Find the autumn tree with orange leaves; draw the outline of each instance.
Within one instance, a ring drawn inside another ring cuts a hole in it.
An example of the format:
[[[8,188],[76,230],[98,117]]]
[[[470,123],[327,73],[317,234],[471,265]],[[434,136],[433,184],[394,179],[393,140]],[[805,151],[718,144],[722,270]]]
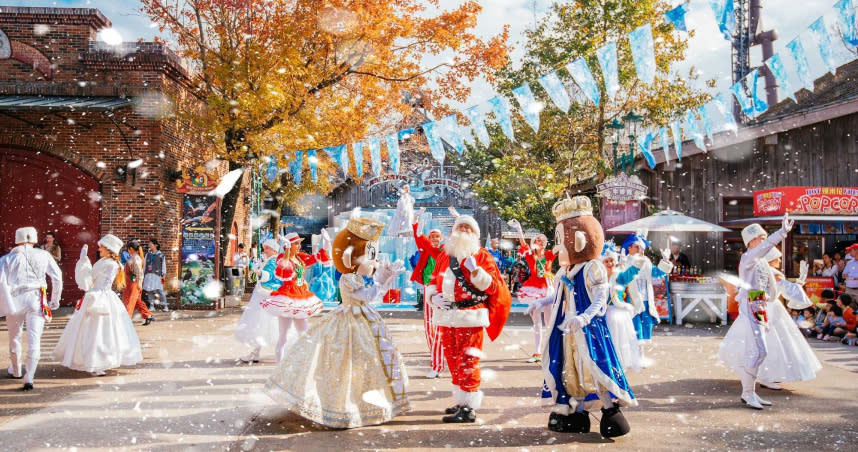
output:
[[[481,76],[491,80],[493,71],[505,63],[508,48],[506,27],[499,35],[483,41],[473,34],[481,7],[475,0],[467,1],[453,11],[442,11],[437,0],[142,0],[144,12],[174,41],[178,54],[189,62],[198,77],[196,89],[206,108],[179,109],[230,164],[231,169],[242,167],[258,169],[267,155],[276,157],[282,169],[298,149],[314,149],[354,142],[370,135],[382,133],[412,108],[401,102],[403,91],[421,91],[432,99],[464,101],[469,93],[468,83]],[[299,187],[286,172],[265,189],[275,200],[276,224],[283,203],[294,203],[301,194],[313,191],[327,193],[335,165],[319,152],[319,184],[312,184],[307,176]],[[224,199],[224,225],[231,225],[237,189]],[[425,65],[425,57],[453,55],[439,64]],[[430,108],[437,114],[445,113],[445,103],[436,101]]]

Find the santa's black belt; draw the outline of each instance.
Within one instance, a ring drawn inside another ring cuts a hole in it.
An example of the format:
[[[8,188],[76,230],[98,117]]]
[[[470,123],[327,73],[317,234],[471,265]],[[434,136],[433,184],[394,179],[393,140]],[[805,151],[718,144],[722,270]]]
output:
[[[483,305],[485,301],[481,300],[472,299],[466,300],[451,303],[451,309],[455,310],[460,309],[469,308],[474,306]]]

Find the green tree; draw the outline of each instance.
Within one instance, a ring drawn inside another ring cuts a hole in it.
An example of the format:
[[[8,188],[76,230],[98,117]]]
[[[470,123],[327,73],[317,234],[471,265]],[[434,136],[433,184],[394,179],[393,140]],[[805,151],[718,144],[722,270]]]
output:
[[[663,14],[672,7],[665,0],[584,0],[576,2],[556,2],[534,28],[525,32],[524,55],[518,65],[510,61],[499,71],[496,89],[514,103],[511,90],[527,81],[546,106],[540,116],[541,128],[537,134],[516,114],[512,115],[517,142],[507,140],[496,127],[490,127],[491,145],[486,148],[469,146],[456,167],[472,180],[472,188],[478,197],[497,210],[503,219],[517,218],[523,226],[549,232],[553,229],[552,204],[566,192],[574,196],[585,183],[600,180],[610,173],[613,166],[612,139],[608,140],[607,125],[632,110],[643,116],[643,128],[667,123],[687,110],[708,100],[708,94],[692,89],[690,82],[697,78],[694,67],[685,75],[671,71],[671,65],[684,59],[688,40],[663,21]],[[644,24],[652,24],[657,72],[655,81],[649,86],[637,78],[626,34]],[[620,90],[612,100],[607,98],[595,51],[612,40],[618,41]],[[563,67],[580,56],[585,58],[599,85],[601,102],[598,106],[586,99]],[[537,81],[538,77],[558,68],[573,102],[569,112],[562,112],[552,103]]]

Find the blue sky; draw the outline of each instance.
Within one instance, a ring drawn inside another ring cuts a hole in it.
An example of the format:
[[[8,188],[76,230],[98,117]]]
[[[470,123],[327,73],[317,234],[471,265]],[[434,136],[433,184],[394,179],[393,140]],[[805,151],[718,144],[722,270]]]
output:
[[[724,91],[730,86],[730,44],[720,36],[707,0],[692,0],[688,26],[697,31],[690,42],[687,62],[676,69],[684,71],[693,65],[704,79],[716,78],[718,91]],[[100,9],[112,22],[115,28],[126,41],[134,41],[140,38],[150,40],[159,32],[146,17],[139,12],[140,3],[136,0],[70,0],[58,1],[30,0],[0,1],[8,5],[25,6],[85,7]],[[803,31],[820,15],[831,12],[835,0],[801,0],[801,7],[797,7],[798,0],[763,0],[762,29],[776,28],[781,38],[775,42],[775,52],[783,49],[787,43]],[[551,0],[481,0],[484,9],[479,21],[478,34],[489,36],[499,33],[504,24],[510,24],[512,44],[521,40],[523,30],[533,25],[534,18],[544,13]],[[469,104],[479,103],[494,95],[492,88],[486,82],[475,82]],[[442,8],[452,8],[464,0],[440,0]],[[752,64],[760,64],[759,48],[752,55]],[[811,55],[811,68],[820,68],[818,57]],[[809,50],[813,41],[804,41]],[[519,55],[516,50],[512,57]]]

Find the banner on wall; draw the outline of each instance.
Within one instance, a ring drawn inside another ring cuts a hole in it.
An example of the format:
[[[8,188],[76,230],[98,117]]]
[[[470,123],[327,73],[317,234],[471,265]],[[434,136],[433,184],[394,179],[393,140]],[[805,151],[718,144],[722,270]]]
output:
[[[823,290],[828,289],[834,290],[835,287],[833,278],[829,277],[807,277],[804,287],[804,289],[811,301],[815,304],[819,304],[822,300],[821,294]]]
[[[204,289],[219,280],[219,264],[220,199],[215,196],[207,195],[218,186],[219,179],[218,174],[202,165],[196,168],[183,170],[183,178],[178,183],[177,191],[184,194],[182,209],[181,231],[182,235],[180,255],[181,260],[180,273],[181,286],[180,293],[180,303],[182,307],[210,307],[215,305],[216,298],[208,298]]]
[[[830,187],[808,186],[788,186],[754,192],[754,216],[772,216],[781,215],[787,212],[798,215],[858,215],[858,187]]]

